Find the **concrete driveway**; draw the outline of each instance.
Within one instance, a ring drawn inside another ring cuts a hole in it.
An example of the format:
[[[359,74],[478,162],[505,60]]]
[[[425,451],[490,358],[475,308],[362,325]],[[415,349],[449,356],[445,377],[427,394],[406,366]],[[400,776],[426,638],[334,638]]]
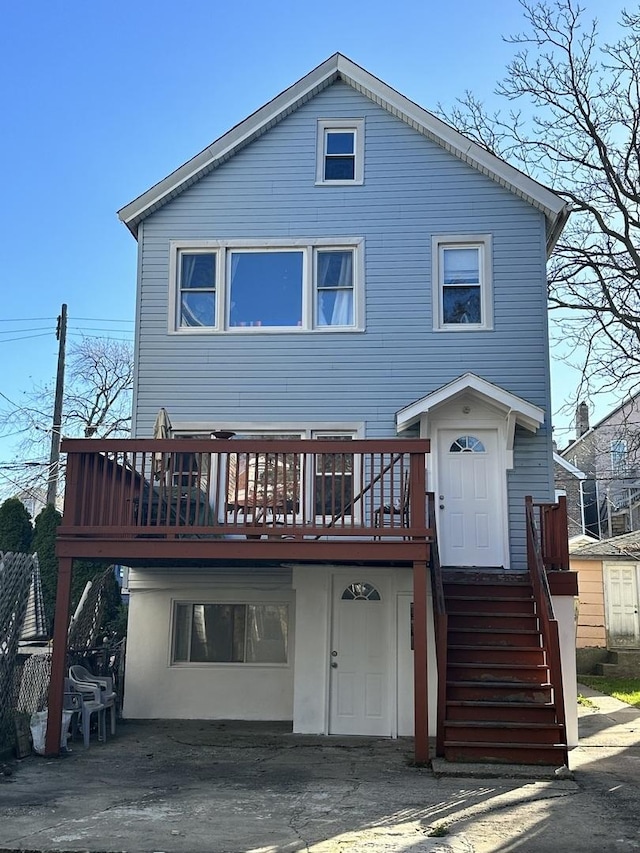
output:
[[[13,765],[11,775],[0,777],[0,851],[74,851],[144,853],[295,853],[380,853],[388,851],[459,853],[572,851],[606,853],[640,849],[640,711],[596,694],[598,709],[581,709],[581,745],[570,754],[575,779],[509,778],[509,768],[481,769],[471,777],[437,776],[430,769],[411,766],[412,741],[312,738],[288,734],[284,725],[141,721],[123,723],[106,745],[94,743],[86,751],[78,742],[69,756],[54,760],[33,757]]]

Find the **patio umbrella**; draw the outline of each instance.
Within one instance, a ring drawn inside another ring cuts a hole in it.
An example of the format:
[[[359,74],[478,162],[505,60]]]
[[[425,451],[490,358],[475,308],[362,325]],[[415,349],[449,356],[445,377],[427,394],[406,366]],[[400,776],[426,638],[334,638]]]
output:
[[[172,429],[171,422],[166,410],[163,406],[158,413],[154,424],[153,435],[153,439],[165,439],[170,438]],[[163,475],[165,468],[165,461],[163,452],[154,454],[153,471],[155,479],[160,479]]]

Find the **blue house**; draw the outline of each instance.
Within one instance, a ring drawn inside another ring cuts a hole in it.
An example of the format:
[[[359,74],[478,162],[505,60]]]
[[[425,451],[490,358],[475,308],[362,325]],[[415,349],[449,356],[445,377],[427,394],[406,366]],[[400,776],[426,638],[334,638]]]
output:
[[[425,759],[426,733],[438,734],[438,749],[451,758],[564,762],[574,733],[563,706],[571,707],[571,672],[565,673],[564,700],[559,660],[571,662],[572,594],[565,557],[566,527],[551,510],[553,483],[545,264],[569,215],[564,199],[489,153],[342,55],[334,55],[118,212],[139,245],[133,440],[108,442],[69,441],[67,503],[58,546],[65,573],[75,558],[107,556],[130,565],[130,602],[125,715],[132,717],[287,720],[298,733],[416,736],[417,756]],[[543,588],[549,583],[559,611],[547,614]],[[486,638],[487,658],[464,652]],[[488,672],[495,689],[481,693]]]

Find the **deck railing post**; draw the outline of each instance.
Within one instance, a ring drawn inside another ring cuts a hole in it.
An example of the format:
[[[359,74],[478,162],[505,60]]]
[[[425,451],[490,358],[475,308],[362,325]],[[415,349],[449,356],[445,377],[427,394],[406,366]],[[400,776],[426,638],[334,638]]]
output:
[[[54,626],[53,646],[50,681],[48,695],[48,707],[47,726],[45,744],[45,756],[57,756],[60,748],[62,717],[64,693],[64,679],[66,670],[68,629],[70,613],[71,585],[73,566],[73,558],[59,558]]]
[[[409,527],[414,528],[425,529],[428,525],[427,519],[425,455],[417,453],[410,453],[410,481],[409,504]]]
[[[413,562],[413,593],[414,599],[413,622],[414,656],[414,714],[415,730],[414,751],[416,764],[426,764],[429,759],[428,723],[428,690],[427,667],[427,562]]]

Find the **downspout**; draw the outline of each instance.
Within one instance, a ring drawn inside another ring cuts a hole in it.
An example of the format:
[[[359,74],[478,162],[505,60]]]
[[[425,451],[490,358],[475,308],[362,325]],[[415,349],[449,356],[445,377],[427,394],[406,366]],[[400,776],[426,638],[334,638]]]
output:
[[[583,489],[584,480],[579,480],[579,491],[580,505],[582,534],[586,536],[585,502]]]

